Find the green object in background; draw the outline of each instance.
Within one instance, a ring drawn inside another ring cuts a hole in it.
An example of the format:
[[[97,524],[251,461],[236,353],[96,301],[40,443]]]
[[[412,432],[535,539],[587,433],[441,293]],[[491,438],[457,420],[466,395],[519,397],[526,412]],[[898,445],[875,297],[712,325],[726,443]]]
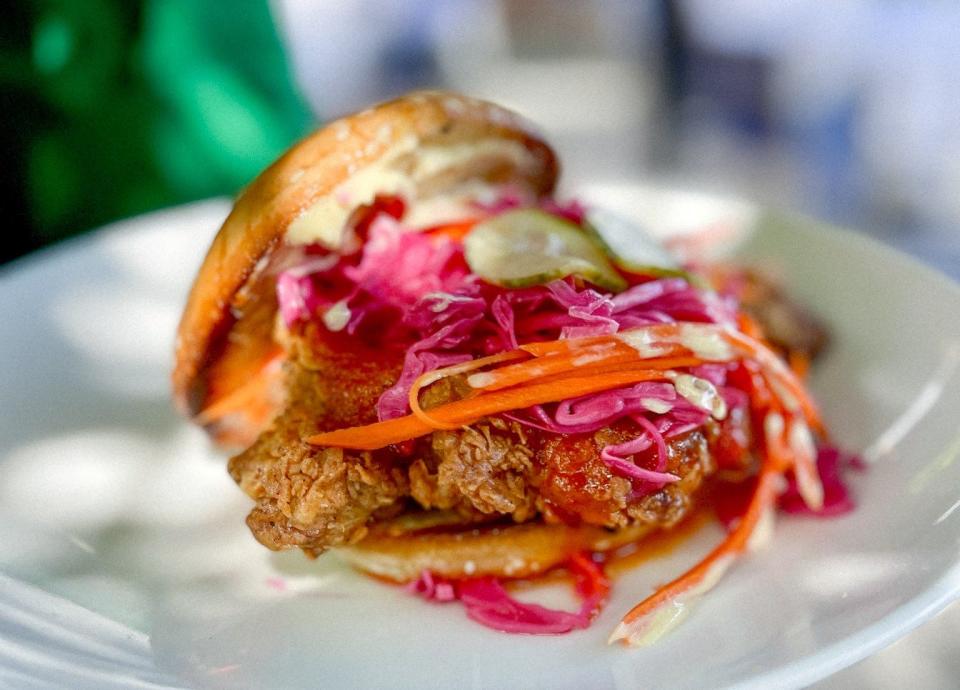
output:
[[[142,56],[145,75],[163,106],[155,122],[153,148],[159,168],[180,194],[204,196],[238,188],[251,179],[305,130],[309,122],[302,102],[295,97],[284,56],[266,3],[256,0],[229,3],[182,0],[154,0],[146,6]]]
[[[22,156],[22,184],[36,245],[117,219],[163,206],[214,195],[235,193],[309,128],[311,116],[295,88],[266,0],[139,0],[33,0],[17,8],[30,22],[29,46],[0,51],[0,87],[15,92],[13,122]]]

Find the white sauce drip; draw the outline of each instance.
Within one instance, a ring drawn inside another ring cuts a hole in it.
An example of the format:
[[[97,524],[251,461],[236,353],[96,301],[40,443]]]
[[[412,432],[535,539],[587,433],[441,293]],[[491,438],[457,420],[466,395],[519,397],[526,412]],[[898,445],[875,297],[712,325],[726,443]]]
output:
[[[643,328],[639,328],[622,332],[617,335],[618,339],[638,352],[643,359],[654,358],[669,353],[670,349],[670,344],[662,341],[655,342],[649,330]]]
[[[452,303],[459,302],[470,302],[472,298],[444,292],[431,292],[424,295],[422,299],[434,299],[437,301],[430,306],[430,310],[435,313],[439,313],[445,311]]]
[[[455,144],[422,146],[417,137],[410,135],[403,138],[377,160],[366,166],[361,164],[360,159],[375,154],[375,149],[357,150],[344,158],[349,177],[326,196],[319,199],[305,209],[286,229],[286,242],[292,245],[309,244],[318,242],[333,248],[340,247],[344,227],[352,211],[361,205],[371,203],[377,194],[402,195],[411,205],[407,216],[422,216],[415,210],[419,203],[431,201],[418,198],[421,183],[442,175],[448,170],[456,170],[475,158],[502,158],[511,161],[519,170],[530,165],[528,150],[520,142],[493,138]],[[417,152],[412,170],[406,168],[407,156],[415,148]],[[464,186],[476,186],[476,180],[464,180]],[[407,222],[416,227],[420,224],[408,218]],[[377,138],[377,147],[387,143]],[[444,196],[454,191],[447,189]]]
[[[681,328],[679,342],[696,356],[702,359],[712,361],[731,361],[734,357],[734,353],[732,348],[722,336],[716,327],[692,324],[683,324]]]
[[[785,425],[784,420],[781,414],[775,412],[771,412],[766,415],[763,421],[765,437],[768,445],[776,445],[780,443],[784,431]]]
[[[580,355],[572,360],[572,365],[575,367],[580,367],[602,361],[607,357],[606,353],[602,352],[596,352]]]
[[[628,624],[621,622],[610,636],[608,643],[625,640],[629,646],[649,646],[678,625],[686,617],[691,607],[699,597],[715,587],[734,561],[735,554],[728,554],[717,559],[708,569],[702,581],[668,603],[654,610],[650,614]]]
[[[327,309],[322,318],[325,325],[331,332],[338,332],[344,329],[348,324],[352,314],[347,304],[346,300],[340,300]]]
[[[483,388],[494,382],[494,376],[486,372],[473,374],[467,378],[467,384],[474,388]]]
[[[678,394],[693,405],[708,412],[717,420],[723,420],[728,412],[726,403],[713,384],[706,379],[688,374],[673,372],[667,372],[667,376],[672,382]]]
[[[660,399],[652,398],[642,398],[641,403],[645,409],[656,414],[665,414],[670,411],[673,407],[670,403]]]

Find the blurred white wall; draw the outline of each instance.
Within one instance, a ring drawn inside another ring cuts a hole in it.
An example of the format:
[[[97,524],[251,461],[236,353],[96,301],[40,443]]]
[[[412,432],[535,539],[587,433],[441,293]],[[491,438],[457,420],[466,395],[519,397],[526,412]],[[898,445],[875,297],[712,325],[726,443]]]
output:
[[[960,2],[859,0],[728,0],[652,0],[640,3],[624,0],[341,0],[337,2],[273,0],[275,13],[290,50],[298,80],[319,118],[327,119],[417,87],[445,87],[496,100],[519,111],[541,126],[560,152],[568,183],[640,177],[739,195],[862,228],[960,277],[960,97]]]
[[[290,45],[297,76],[314,110],[322,116],[350,111],[414,87],[440,86],[487,98],[517,110],[544,129],[561,154],[567,179],[636,174],[647,156],[648,132],[657,89],[646,63],[655,57],[651,38],[656,31],[649,5],[634,2],[593,0],[575,2],[451,0],[429,3],[409,0],[391,3],[349,0],[333,3],[316,3],[303,0],[279,0],[276,13]],[[424,70],[414,79],[390,79],[387,61],[405,59]]]

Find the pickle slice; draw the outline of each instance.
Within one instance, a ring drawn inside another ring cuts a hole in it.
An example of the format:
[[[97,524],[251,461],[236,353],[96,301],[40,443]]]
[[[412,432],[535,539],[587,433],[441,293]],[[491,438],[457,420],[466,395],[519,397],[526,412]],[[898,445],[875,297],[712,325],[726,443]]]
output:
[[[533,286],[574,275],[607,290],[618,292],[628,287],[626,282],[609,261],[603,247],[590,235],[575,224],[537,209],[519,209],[506,212],[477,224],[465,238],[464,245],[466,260],[472,271],[488,282],[512,288]]]
[[[623,270],[630,273],[660,277],[678,276],[688,278],[688,273],[681,268],[676,258],[656,240],[648,234],[638,225],[616,214],[600,209],[591,209],[587,214],[585,226],[588,233],[593,235],[612,263]]]

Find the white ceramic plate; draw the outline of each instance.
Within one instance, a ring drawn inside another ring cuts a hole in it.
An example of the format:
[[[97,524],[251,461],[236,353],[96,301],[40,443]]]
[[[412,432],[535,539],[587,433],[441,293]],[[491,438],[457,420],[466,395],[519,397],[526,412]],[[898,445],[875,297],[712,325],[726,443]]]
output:
[[[0,686],[81,688],[446,687],[505,688],[796,686],[813,682],[885,646],[945,606],[960,590],[960,434],[960,289],[935,273],[860,237],[807,223],[763,222],[748,205],[685,197],[634,187],[600,187],[586,192],[657,229],[671,208],[696,209],[679,226],[715,220],[732,226],[741,253],[780,268],[796,295],[829,321],[836,343],[815,374],[814,386],[839,441],[875,461],[855,484],[860,509],[833,521],[781,519],[771,547],[743,561],[694,610],[682,627],[650,649],[607,648],[606,635],[629,605],[697,559],[719,535],[709,527],[672,553],[618,580],[610,606],[590,630],[562,637],[506,636],[469,623],[458,606],[429,605],[345,570],[332,556],[311,562],[297,553],[271,554],[253,542],[242,521],[248,505],[201,432],[174,416],[167,399],[172,335],[189,282],[228,205],[210,202],[143,217],[15,263],[0,274]],[[568,596],[562,589],[544,594],[560,603]]]

